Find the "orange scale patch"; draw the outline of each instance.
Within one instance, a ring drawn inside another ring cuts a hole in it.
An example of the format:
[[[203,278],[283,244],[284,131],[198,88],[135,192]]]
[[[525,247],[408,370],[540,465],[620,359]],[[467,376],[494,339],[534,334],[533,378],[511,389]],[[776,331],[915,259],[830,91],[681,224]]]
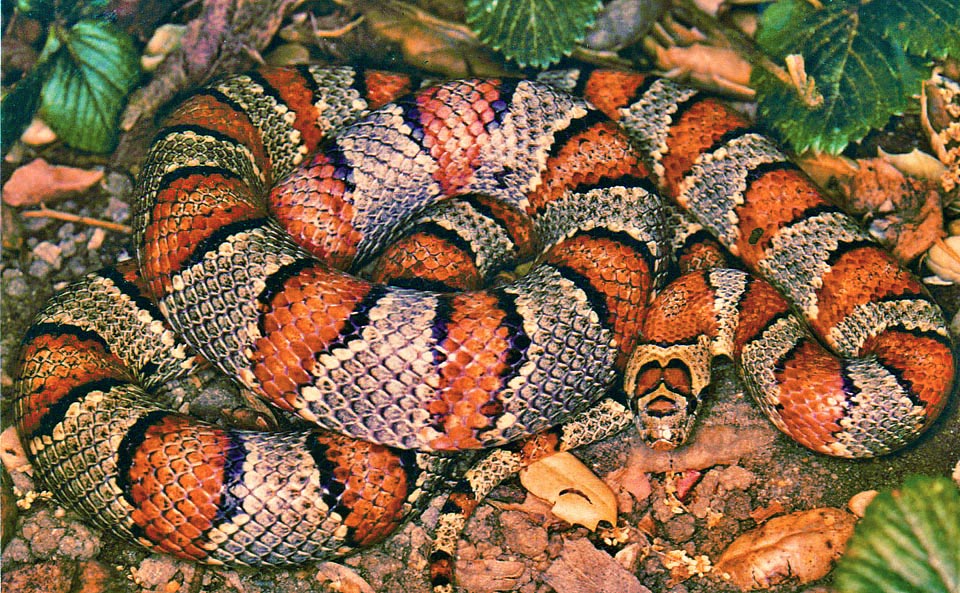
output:
[[[834,434],[841,430],[839,420],[845,415],[841,405],[829,403],[845,401],[847,397],[843,389],[843,380],[840,361],[813,340],[804,340],[793,352],[789,359],[781,361],[775,374],[779,388],[779,412],[788,434],[798,442],[812,449],[826,452],[825,446],[836,441]]]
[[[268,67],[258,70],[264,79],[276,90],[283,102],[297,115],[292,126],[301,133],[301,141],[310,153],[315,151],[324,137],[324,130],[318,125],[319,113],[313,102],[313,92],[298,70],[290,68],[272,68]]]
[[[482,148],[490,142],[484,123],[492,121],[494,115],[490,106],[491,98],[499,96],[495,81],[468,81],[452,89],[446,87],[424,91],[417,96],[417,106],[424,133],[423,144],[440,166],[433,175],[446,195],[455,195],[470,183],[474,176]]]
[[[474,290],[479,288],[483,281],[471,256],[443,239],[428,233],[413,233],[389,246],[375,262],[371,275],[371,280],[378,283],[390,283],[400,279],[417,279],[440,283],[454,290]]]
[[[338,503],[350,512],[344,519],[344,524],[353,530],[351,538],[356,546],[366,546],[380,542],[394,531],[404,518],[404,505],[409,489],[407,475],[396,452],[385,447],[329,433],[320,433],[316,439],[326,447],[326,456],[334,465],[333,475],[345,487]]]
[[[759,334],[774,317],[789,310],[790,304],[774,287],[765,281],[755,278],[749,283],[745,292],[742,296],[739,307],[739,323],[734,338],[735,356],[739,356],[744,345]]]
[[[518,249],[517,254],[519,260],[529,259],[540,252],[539,242],[531,218],[525,213],[509,204],[490,196],[478,195],[473,195],[469,198],[482,208],[486,209],[489,213],[505,230]]]
[[[24,397],[18,400],[21,434],[30,435],[38,429],[43,418],[54,404],[66,396],[75,388],[103,379],[132,380],[126,371],[123,362],[114,355],[108,353],[98,341],[79,338],[71,334],[40,334],[23,346],[20,353],[19,377],[33,377],[21,387]]]
[[[351,313],[369,292],[371,285],[364,281],[320,267],[311,267],[300,271],[297,275],[287,279],[265,307],[261,317],[263,336],[257,340],[255,351],[251,354],[252,369],[262,391],[273,403],[287,410],[299,409],[299,388],[314,381],[311,372],[317,363],[317,356],[339,340],[347,329],[347,321]]]
[[[921,294],[922,289],[918,281],[898,264],[894,257],[878,247],[868,246],[850,250],[842,254],[822,277],[822,287],[817,293],[818,317],[810,323],[819,334],[824,335],[854,310],[857,305],[878,301],[886,297]]]
[[[363,235],[352,226],[354,212],[353,207],[347,200],[347,195],[352,189],[343,179],[337,179],[345,173],[323,153],[318,153],[308,165],[302,166],[274,187],[270,194],[268,201],[271,213],[299,245],[314,255],[341,269],[349,265],[356,253],[356,249]]]
[[[637,91],[647,77],[643,75],[624,71],[606,70],[597,70],[592,72],[584,87],[583,96],[612,119],[618,120],[620,116],[619,109],[629,104],[636,96]]]
[[[749,127],[749,121],[718,100],[711,97],[693,102],[670,127],[667,141],[668,151],[663,157],[661,163],[665,170],[663,183],[670,197],[677,197],[678,187],[684,176],[691,168],[698,157],[726,133],[734,130]]]
[[[199,243],[230,223],[257,218],[264,215],[264,211],[253,203],[248,186],[240,180],[217,174],[195,174],[175,179],[158,193],[153,207],[151,224],[147,228],[144,238],[144,273],[154,295],[168,295],[172,291],[171,277],[180,273]]]
[[[744,204],[735,210],[739,221],[740,235],[737,241],[740,256],[749,266],[763,258],[765,251],[780,229],[796,220],[806,210],[825,204],[822,194],[802,172],[793,169],[771,170],[751,182],[744,196]]]
[[[164,122],[164,126],[194,126],[223,134],[250,149],[260,170],[267,170],[269,161],[264,149],[259,131],[244,112],[234,109],[231,105],[223,103],[213,96],[201,94],[192,97],[178,107],[174,113]]]
[[[532,210],[537,211],[563,196],[567,190],[584,185],[589,186],[604,180],[614,180],[624,177],[644,177],[646,172],[629,141],[613,121],[603,121],[570,138],[545,165],[542,185],[529,197]]]
[[[681,274],[699,270],[705,270],[729,267],[724,249],[713,239],[699,241],[693,245],[685,246],[681,253],[676,254],[678,267]]]
[[[703,271],[698,271],[681,277],[669,284],[654,300],[650,307],[643,325],[643,335],[647,341],[660,344],[671,344],[688,341],[699,335],[704,334],[712,337],[717,334],[716,317],[713,313],[714,294]]]
[[[437,390],[438,397],[426,407],[433,416],[435,427],[445,434],[430,443],[437,450],[453,450],[480,447],[479,433],[493,424],[492,419],[503,410],[496,397],[502,386],[501,378],[509,366],[502,360],[509,348],[508,328],[500,326],[507,314],[498,307],[497,297],[487,292],[471,292],[455,295],[450,302],[451,313],[446,326],[446,337],[439,346],[447,358],[439,365],[440,384]]]
[[[552,248],[545,258],[549,263],[571,269],[588,280],[593,290],[603,296],[608,312],[608,319],[601,321],[612,326],[620,351],[618,358],[619,368],[624,368],[627,359],[637,344],[651,288],[651,276],[643,255],[628,246],[613,239],[592,237],[588,235],[578,235]]]
[[[931,421],[938,416],[944,407],[952,391],[955,371],[955,363],[953,353],[949,347],[941,342],[932,338],[894,330],[889,330],[879,335],[868,339],[864,346],[865,353],[874,353],[882,363],[903,378],[914,395],[926,404],[926,418]]]
[[[366,92],[365,98],[370,109],[376,109],[393,100],[412,91],[411,77],[401,74],[383,71],[371,70],[363,73]]]
[[[160,549],[179,557],[198,560],[207,557],[205,534],[213,525],[219,506],[223,484],[223,475],[229,439],[220,429],[200,426],[187,417],[171,415],[147,429],[142,443],[133,454],[129,474],[130,492],[134,505],[131,515],[134,522],[143,529],[146,537]]]

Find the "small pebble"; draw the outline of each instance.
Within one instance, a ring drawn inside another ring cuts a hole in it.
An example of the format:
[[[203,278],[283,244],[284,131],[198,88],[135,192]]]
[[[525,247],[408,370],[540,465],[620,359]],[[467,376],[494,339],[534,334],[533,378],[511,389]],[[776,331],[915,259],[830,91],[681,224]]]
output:
[[[72,238],[76,233],[76,226],[71,222],[66,222],[58,229],[57,233],[57,237],[62,240],[72,239]]]
[[[32,261],[28,270],[28,274],[34,278],[43,279],[51,272],[51,266],[46,262],[40,259]]]
[[[36,246],[32,251],[34,255],[47,263],[55,269],[59,269],[62,263],[62,249],[57,245],[47,241],[43,241]]]
[[[118,223],[122,223],[128,220],[130,216],[130,207],[127,203],[112,196],[111,196],[107,207],[104,214],[112,221]]]
[[[12,298],[21,298],[26,296],[30,290],[22,272],[18,269],[8,269],[3,271],[2,281],[5,294]]]

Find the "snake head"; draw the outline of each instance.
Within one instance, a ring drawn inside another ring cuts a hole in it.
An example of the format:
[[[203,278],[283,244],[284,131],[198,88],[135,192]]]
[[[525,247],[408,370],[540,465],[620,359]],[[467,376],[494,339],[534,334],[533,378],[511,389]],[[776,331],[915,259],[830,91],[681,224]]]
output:
[[[624,378],[624,388],[638,431],[646,444],[654,450],[670,450],[684,444],[692,429],[703,390],[709,385],[712,356],[709,337],[701,335],[694,344],[677,344],[666,346],[651,344],[642,344],[634,350],[627,365]]]

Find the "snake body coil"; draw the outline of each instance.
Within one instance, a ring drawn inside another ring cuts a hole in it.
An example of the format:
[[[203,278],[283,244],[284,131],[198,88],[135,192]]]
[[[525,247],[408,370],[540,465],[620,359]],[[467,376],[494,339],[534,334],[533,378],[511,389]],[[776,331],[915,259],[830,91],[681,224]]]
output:
[[[851,458],[898,449],[929,427],[951,391],[955,360],[941,313],[918,283],[818,192],[775,146],[724,104],[668,82],[623,72],[553,73],[538,81],[456,81],[404,95],[410,80],[386,73],[306,67],[265,70],[224,80],[194,94],[171,117],[146,157],[137,190],[135,245],[139,264],[102,271],[57,297],[45,308],[24,340],[18,379],[17,423],[40,477],[62,501],[100,525],[152,548],[211,563],[296,564],[368,545],[390,534],[439,475],[427,456],[415,453],[493,447],[533,435],[591,411],[624,372],[628,406],[655,447],[682,439],[715,354],[735,358],[751,392],[778,427],[811,449]],[[197,353],[267,400],[320,426],[304,433],[265,434],[216,428],[150,404],[146,393],[196,367]],[[702,227],[774,286],[732,270],[697,271],[673,283],[649,304],[664,281],[672,241],[680,246]],[[700,223],[687,223],[656,195],[659,188]],[[535,266],[517,280],[502,274],[532,256]],[[820,340],[809,333],[780,292],[790,299]]]

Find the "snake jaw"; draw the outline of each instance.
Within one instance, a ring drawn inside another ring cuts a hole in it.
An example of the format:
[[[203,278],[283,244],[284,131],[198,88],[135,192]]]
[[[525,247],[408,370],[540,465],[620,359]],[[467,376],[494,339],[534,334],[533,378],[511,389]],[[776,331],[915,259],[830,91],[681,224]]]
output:
[[[664,346],[649,344],[638,346],[632,355],[625,374],[624,390],[628,394],[630,406],[634,414],[634,422],[643,441],[653,450],[671,450],[683,445],[692,431],[702,392],[710,382],[710,364],[712,357],[709,338],[700,335],[695,343]]]

